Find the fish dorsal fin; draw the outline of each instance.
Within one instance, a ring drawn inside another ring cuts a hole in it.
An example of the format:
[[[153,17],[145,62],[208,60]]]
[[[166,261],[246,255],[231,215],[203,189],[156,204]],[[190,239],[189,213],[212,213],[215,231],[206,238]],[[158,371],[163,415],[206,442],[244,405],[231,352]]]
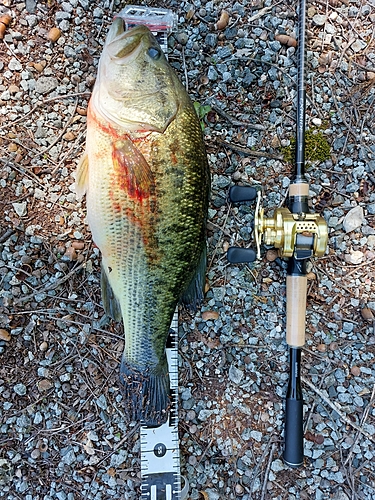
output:
[[[127,190],[128,196],[141,200],[150,196],[153,190],[154,184],[154,176],[148,163],[142,153],[137,149],[129,138],[123,138],[114,144],[112,153],[115,170],[121,188]]]
[[[81,157],[78,164],[76,171],[75,190],[78,198],[80,199],[86,193],[88,186],[88,156],[86,150]]]

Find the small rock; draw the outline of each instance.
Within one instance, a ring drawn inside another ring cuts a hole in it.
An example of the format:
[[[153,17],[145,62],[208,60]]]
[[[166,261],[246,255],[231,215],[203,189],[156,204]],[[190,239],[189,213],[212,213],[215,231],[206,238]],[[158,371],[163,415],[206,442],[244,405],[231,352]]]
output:
[[[364,220],[364,214],[363,209],[362,207],[358,205],[350,210],[346,215],[343,222],[343,227],[346,233],[348,233],[356,229],[361,226]]]
[[[336,342],[331,342],[329,345],[329,349],[332,351],[336,351],[338,348],[338,343]]]
[[[276,260],[279,256],[279,254],[277,250],[275,249],[269,249],[266,253],[266,259],[270,262],[272,262]]]
[[[312,122],[316,127],[320,127],[322,124],[322,120],[320,118],[316,117],[315,116],[312,120]]]
[[[23,383],[19,383],[14,386],[13,389],[16,394],[20,396],[24,396],[25,395],[27,391],[26,387]]]
[[[64,256],[65,258],[71,260],[69,261],[73,261],[77,259],[77,254],[74,247],[72,246],[71,246],[67,248],[64,254]]]
[[[241,381],[244,375],[243,371],[241,370],[240,370],[233,365],[231,365],[229,369],[229,379],[234,383],[238,385]]]
[[[69,131],[67,132],[63,135],[63,138],[67,141],[73,141],[76,137],[73,132]]]
[[[37,386],[39,391],[41,392],[45,392],[52,388],[53,387],[53,383],[49,380],[47,379],[43,379],[39,381],[38,380]]]
[[[20,91],[19,87],[16,85],[12,85],[14,84],[10,85],[8,89],[10,93],[11,94],[15,94]]]
[[[77,250],[81,250],[83,249],[85,245],[84,242],[80,241],[73,241],[71,245],[71,247]]]
[[[187,34],[184,32],[180,32],[175,35],[176,40],[182,45],[186,45],[189,39]]]
[[[345,260],[349,263],[351,264],[356,265],[360,264],[363,260],[364,259],[364,255],[361,251],[357,250],[358,251],[353,251],[348,255],[345,256]]]
[[[48,346],[47,342],[45,341],[41,343],[39,347],[40,351],[44,352],[45,351],[47,350]]]
[[[35,90],[36,92],[43,95],[47,94],[53,90],[56,89],[59,84],[58,80],[56,78],[47,76],[42,76],[36,81]]]
[[[360,368],[359,367],[354,365],[354,366],[351,367],[351,374],[354,376],[360,376],[361,372]]]
[[[313,18],[313,23],[317,26],[324,26],[324,25],[327,21],[327,15],[315,14]]]
[[[285,466],[282,460],[281,459],[277,459],[273,461],[271,465],[271,470],[275,472],[281,472],[279,471],[285,470]]]
[[[235,486],[235,491],[236,495],[241,496],[244,494],[244,490],[243,486],[239,483],[238,482]]]
[[[14,71],[18,71],[22,70],[22,64],[14,57],[12,57],[9,62],[8,67],[9,70]]]
[[[222,498],[221,494],[219,494],[216,490],[212,489],[205,489],[206,497],[209,500],[219,500]]]
[[[351,45],[351,49],[355,52],[360,52],[365,49],[365,48],[367,44],[363,41],[358,39]]]
[[[31,14],[34,14],[36,9],[36,1],[34,0],[26,0],[25,5],[26,3],[26,11]]]
[[[17,202],[13,203],[12,204],[14,210],[19,217],[22,217],[26,215],[27,211],[27,203],[26,201],[18,203]]]
[[[320,352],[326,352],[327,348],[326,344],[321,344],[323,343],[319,344],[318,343],[317,350]]]
[[[0,329],[0,340],[6,341],[10,341],[11,337],[11,336],[8,332],[8,331],[4,329]]]
[[[45,66],[46,65],[41,62],[35,62],[33,66],[35,70],[39,72],[40,73],[42,73],[45,67]]]
[[[41,453],[39,449],[34,449],[31,453],[31,458],[36,459],[38,459],[40,457]]]

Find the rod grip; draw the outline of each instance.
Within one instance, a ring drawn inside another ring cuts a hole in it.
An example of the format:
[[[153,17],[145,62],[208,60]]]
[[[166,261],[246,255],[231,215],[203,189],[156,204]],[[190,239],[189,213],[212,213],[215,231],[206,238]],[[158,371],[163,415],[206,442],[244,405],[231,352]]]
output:
[[[285,445],[283,457],[285,464],[293,468],[297,468],[303,464],[304,449],[303,438],[303,399],[286,398],[285,419]]]
[[[286,300],[287,304],[286,325],[286,341],[289,346],[294,347],[302,347],[305,343],[305,332],[306,310],[307,286],[307,279],[305,275],[288,275],[286,279]]]

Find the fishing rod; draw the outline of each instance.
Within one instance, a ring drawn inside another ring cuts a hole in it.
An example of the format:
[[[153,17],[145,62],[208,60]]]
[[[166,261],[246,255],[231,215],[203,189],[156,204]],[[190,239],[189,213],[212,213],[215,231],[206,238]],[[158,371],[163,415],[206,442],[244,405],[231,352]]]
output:
[[[309,211],[309,185],[305,175],[305,134],[306,112],[305,67],[306,37],[306,0],[299,0],[299,22],[297,68],[297,99],[295,165],[294,174],[291,179],[285,208],[276,208],[272,218],[265,218],[263,210],[260,205],[260,191],[248,186],[234,186],[230,189],[229,197],[232,202],[251,201],[257,198],[257,203],[254,219],[254,229],[257,252],[250,248],[230,247],[227,256],[230,263],[251,262],[260,257],[260,245],[261,241],[278,249],[279,256],[287,259],[286,294],[286,341],[289,347],[290,369],[285,405],[285,418],[283,459],[286,465],[296,468],[303,464],[304,449],[303,434],[303,398],[300,375],[301,371],[301,352],[305,342],[306,305],[307,293],[307,262],[310,258],[323,256],[327,247],[328,231],[326,221],[319,215]]]

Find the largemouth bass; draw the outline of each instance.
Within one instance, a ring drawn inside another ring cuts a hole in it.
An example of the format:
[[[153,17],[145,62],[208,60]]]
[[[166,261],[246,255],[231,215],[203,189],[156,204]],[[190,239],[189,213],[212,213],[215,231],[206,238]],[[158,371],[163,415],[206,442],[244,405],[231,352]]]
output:
[[[107,314],[119,322],[123,318],[125,334],[125,345],[120,372],[132,418],[142,420],[145,425],[158,425],[167,418],[169,403],[169,379],[165,348],[172,316],[179,301],[197,304],[202,297],[205,276],[206,256],[205,238],[210,179],[208,164],[199,121],[188,95],[164,55],[158,43],[147,27],[141,25],[125,32],[122,19],[116,17],[109,31],[99,63],[98,75],[88,107],[86,149],[78,167],[76,179],[77,195],[83,195],[86,191],[88,221],[94,241],[102,253],[101,288],[104,308]]]

